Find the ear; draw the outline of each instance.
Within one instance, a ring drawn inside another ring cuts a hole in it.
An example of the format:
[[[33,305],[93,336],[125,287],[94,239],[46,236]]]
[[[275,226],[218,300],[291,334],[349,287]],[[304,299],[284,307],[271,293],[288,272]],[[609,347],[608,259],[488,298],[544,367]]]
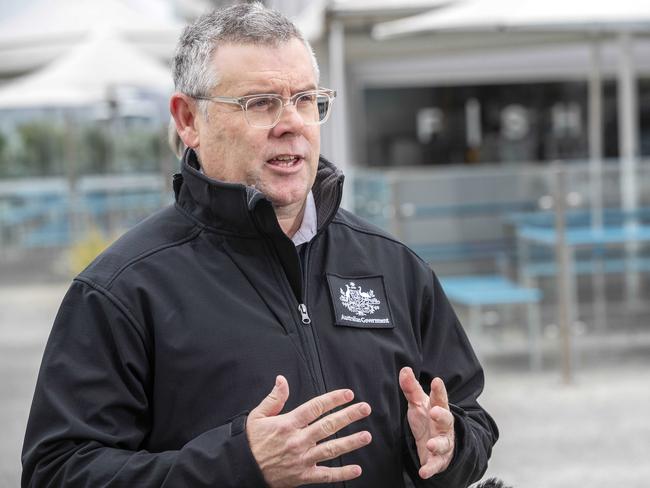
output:
[[[180,138],[187,147],[196,148],[199,144],[199,133],[197,125],[199,115],[196,101],[192,98],[180,92],[175,92],[170,99],[170,112],[173,118]]]

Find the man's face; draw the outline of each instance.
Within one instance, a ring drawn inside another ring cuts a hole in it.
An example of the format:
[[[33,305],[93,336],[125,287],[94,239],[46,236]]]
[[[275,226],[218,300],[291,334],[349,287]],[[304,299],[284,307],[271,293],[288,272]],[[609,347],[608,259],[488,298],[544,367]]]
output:
[[[302,206],[315,178],[320,150],[320,130],[318,125],[305,125],[293,105],[286,106],[276,126],[269,129],[257,128],[249,126],[241,109],[237,105],[208,102],[208,116],[197,115],[198,143],[196,149],[204,172],[211,177],[223,181],[254,186],[266,195],[276,207]],[[219,78],[219,83],[210,96],[239,97],[252,94],[274,93],[287,97],[302,91],[317,88],[315,75],[310,56],[302,42],[295,39],[275,47],[227,44],[218,48],[213,59]]]

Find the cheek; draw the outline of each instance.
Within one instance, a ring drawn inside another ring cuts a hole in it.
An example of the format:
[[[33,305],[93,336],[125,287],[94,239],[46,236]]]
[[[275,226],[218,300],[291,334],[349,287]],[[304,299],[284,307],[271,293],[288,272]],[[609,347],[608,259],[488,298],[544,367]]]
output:
[[[319,152],[320,146],[320,126],[311,126],[305,134],[305,136],[308,140],[312,148],[315,152]]]

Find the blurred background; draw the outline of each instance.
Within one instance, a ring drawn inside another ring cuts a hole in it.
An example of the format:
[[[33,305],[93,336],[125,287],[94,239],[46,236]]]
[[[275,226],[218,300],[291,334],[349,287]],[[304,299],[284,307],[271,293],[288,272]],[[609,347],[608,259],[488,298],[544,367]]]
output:
[[[347,173],[344,206],[384,228],[412,247],[437,272],[487,371],[483,404],[496,418],[502,433],[487,474],[519,488],[650,486],[650,228],[650,3],[646,0],[589,1],[474,0],[271,0],[264,2],[293,18],[313,45],[321,66],[321,85],[338,90],[331,120],[323,128],[322,152]],[[155,210],[172,202],[170,179],[179,162],[167,143],[171,56],[182,26],[205,10],[236,2],[195,0],[2,0],[0,15],[0,422],[0,487],[19,486],[21,444],[40,360],[55,313],[71,278],[121,233]]]

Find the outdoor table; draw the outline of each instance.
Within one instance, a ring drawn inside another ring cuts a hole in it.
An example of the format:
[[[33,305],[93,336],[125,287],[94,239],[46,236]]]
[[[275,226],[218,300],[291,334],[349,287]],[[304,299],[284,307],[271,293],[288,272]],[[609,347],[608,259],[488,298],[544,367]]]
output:
[[[558,307],[561,312],[563,306],[569,319],[569,328],[573,325],[576,316],[577,302],[577,285],[574,271],[575,253],[576,248],[587,248],[598,249],[603,247],[624,246],[650,242],[650,225],[632,222],[628,224],[624,223],[620,225],[597,227],[593,226],[569,227],[565,229],[563,235],[559,235],[555,227],[520,226],[516,232],[519,250],[521,254],[520,267],[520,275],[527,283],[526,268],[530,259],[529,246],[533,244],[555,248],[556,253],[557,271],[560,272],[559,257],[562,247],[566,247],[567,269],[559,275],[563,281],[562,289],[569,292],[558,296]],[[568,356],[567,363],[572,365],[572,359]],[[629,260],[630,268],[636,261]],[[570,348],[565,354],[571,354]]]

